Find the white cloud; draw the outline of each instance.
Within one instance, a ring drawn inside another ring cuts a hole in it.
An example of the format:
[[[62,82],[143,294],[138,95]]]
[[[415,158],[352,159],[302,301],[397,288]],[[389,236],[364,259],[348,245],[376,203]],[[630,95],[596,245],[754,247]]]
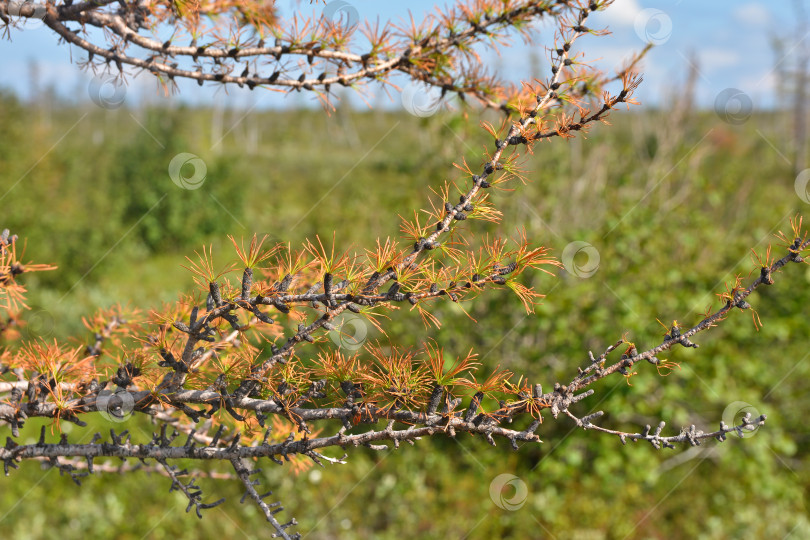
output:
[[[766,71],[741,77],[737,82],[740,88],[753,93],[769,94],[772,95],[776,93],[778,79],[775,72],[771,69]]]
[[[764,26],[770,24],[771,20],[771,13],[767,8],[760,4],[754,3],[749,3],[736,7],[732,13],[732,17],[737,21],[744,24],[752,26]]]
[[[713,70],[737,65],[741,63],[741,58],[738,52],[732,49],[707,47],[699,51],[698,55],[701,68],[709,72]]]
[[[600,21],[612,27],[619,26],[632,27],[636,18],[642,9],[637,0],[616,0],[613,4],[600,14]]]

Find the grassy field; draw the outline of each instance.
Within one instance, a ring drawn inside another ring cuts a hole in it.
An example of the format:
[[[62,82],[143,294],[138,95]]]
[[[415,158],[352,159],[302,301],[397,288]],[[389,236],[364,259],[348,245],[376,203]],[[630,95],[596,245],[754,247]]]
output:
[[[222,263],[230,256],[226,234],[247,237],[255,232],[294,243],[335,232],[339,248],[370,248],[375,238],[398,235],[399,217],[425,206],[429,189],[458,176],[453,161],[479,162],[487,138],[474,111],[467,118],[446,112],[423,120],[403,114],[342,110],[328,117],[319,111],[292,111],[226,112],[220,129],[216,112],[208,109],[99,109],[91,105],[45,107],[2,95],[0,126],[0,224],[27,239],[26,258],[58,265],[59,270],[27,279],[38,336],[90,340],[80,321],[97,307],[120,303],[144,309],[155,308],[193,286],[185,258],[209,242]],[[749,299],[764,323],[757,331],[750,312],[735,313],[720,327],[698,337],[699,349],[678,349],[665,356],[681,366],[664,378],[646,364],[628,381],[607,379],[577,411],[606,410],[603,425],[634,431],[664,419],[672,433],[692,423],[707,431],[749,409],[769,415],[767,424],[746,438],[662,451],[575,429],[571,421],[547,418],[539,433],[544,442],[515,451],[468,437],[437,438],[386,452],[350,449],[348,464],[293,473],[290,467],[262,463],[264,476],[306,538],[619,538],[809,538],[810,443],[805,422],[808,412],[810,267],[791,264],[770,287]],[[493,200],[505,216],[501,225],[473,225],[491,233],[513,234],[522,226],[533,243],[551,247],[558,258],[572,241],[588,242],[599,255],[597,271],[585,280],[567,272],[530,277],[547,299],[529,316],[513,295],[491,290],[466,308],[477,324],[453,305],[436,306],[442,329],[425,331],[417,313],[400,310],[390,320],[389,334],[394,342],[417,345],[431,336],[456,355],[474,347],[490,369],[498,365],[548,385],[574,374],[591,350],[598,354],[626,333],[641,347],[659,343],[664,330],[655,319],[693,325],[736,275],[757,277],[751,247],[761,254],[792,217],[810,208],[796,191],[783,118],[777,113],[755,115],[742,125],[728,125],[711,112],[689,111],[681,117],[665,110],[617,114],[582,139],[541,144],[526,161],[528,185],[494,193]],[[9,538],[258,538],[268,535],[258,510],[238,503],[242,491],[231,482],[201,480],[210,500],[228,496],[228,502],[197,520],[162,476],[142,474],[93,476],[77,488],[70,479],[26,462],[0,482],[0,528]],[[195,191],[179,190],[166,175],[167,164],[179,151],[198,154],[209,167],[204,186]],[[503,510],[490,497],[491,482],[502,473],[516,476],[529,490],[519,510]],[[139,419],[124,426],[142,437],[154,427]],[[30,421],[20,439],[36,440],[41,422]]]

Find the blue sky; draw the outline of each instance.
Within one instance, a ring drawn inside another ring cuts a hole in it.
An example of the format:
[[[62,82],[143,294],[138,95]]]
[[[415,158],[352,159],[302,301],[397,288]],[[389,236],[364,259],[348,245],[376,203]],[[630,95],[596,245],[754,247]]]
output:
[[[607,26],[613,34],[605,38],[587,37],[581,47],[599,67],[610,68],[619,64],[623,58],[644,46],[644,38],[656,40],[659,44],[650,54],[644,66],[644,83],[637,95],[643,103],[665,105],[668,97],[686,77],[689,57],[696,57],[700,75],[697,86],[698,104],[710,107],[718,94],[731,87],[748,94],[756,109],[774,106],[775,67],[789,65],[791,58],[778,58],[771,44],[774,37],[780,35],[788,40],[788,49],[798,43],[794,28],[792,2],[755,0],[667,1],[618,0],[605,13],[599,14],[591,22],[592,27]],[[36,63],[41,85],[53,85],[62,96],[85,96],[90,75],[80,70],[72,60],[84,58],[84,52],[58,44],[55,35],[44,26],[12,31],[11,40],[0,41],[0,87],[10,88],[23,97],[29,94],[31,86],[31,64]],[[195,83],[181,83],[179,96],[165,98],[158,91],[154,82],[145,73],[130,82],[128,98],[151,101],[178,100],[193,103],[209,103],[223,95],[215,86],[199,88]],[[368,0],[349,0],[361,18],[387,20],[407,17],[409,9],[417,20],[440,3],[418,0],[407,2],[388,2]],[[234,89],[229,89],[229,102],[236,105],[267,107],[296,105],[312,101],[299,95],[284,97],[271,92]],[[490,56],[490,60],[509,80],[527,78],[530,49],[518,41],[498,57]],[[304,1],[278,0],[286,14],[296,9],[306,12],[321,8]],[[388,108],[402,106],[397,95],[390,98],[381,93],[372,100]],[[551,37],[551,28],[541,24],[537,30]],[[545,50],[539,45],[535,52],[545,59]]]

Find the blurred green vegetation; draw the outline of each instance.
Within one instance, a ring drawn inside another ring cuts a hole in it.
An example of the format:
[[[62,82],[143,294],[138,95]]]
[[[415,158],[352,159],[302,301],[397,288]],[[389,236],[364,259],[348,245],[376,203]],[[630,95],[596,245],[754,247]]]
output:
[[[255,232],[294,243],[335,232],[339,249],[370,247],[377,236],[397,236],[400,218],[425,205],[429,188],[458,177],[453,160],[476,164],[488,139],[477,115],[440,114],[426,119],[378,111],[251,111],[161,107],[111,110],[63,104],[45,107],[0,94],[0,224],[27,239],[26,259],[59,265],[58,271],[27,276],[30,303],[38,315],[38,335],[85,338],[80,317],[115,303],[153,309],[192,288],[191,274],[180,266],[204,244],[213,244],[218,263],[232,256],[225,234],[247,237]],[[677,349],[665,356],[682,367],[664,378],[645,363],[630,380],[603,380],[576,412],[608,411],[602,425],[634,432],[667,419],[670,434],[691,423],[709,431],[747,405],[769,417],[766,425],[749,438],[662,451],[575,429],[569,420],[548,418],[538,432],[545,443],[512,451],[501,441],[496,449],[468,436],[420,441],[393,452],[348,449],[348,464],[291,475],[290,467],[262,464],[267,482],[306,538],[575,538],[809,538],[810,441],[804,420],[808,413],[810,267],[791,265],[750,299],[765,325],[757,332],[750,312],[735,313],[721,326],[696,338],[700,349]],[[597,355],[625,333],[641,348],[659,343],[665,331],[655,320],[693,325],[730,280],[755,268],[749,249],[762,253],[777,230],[789,231],[788,218],[809,209],[796,193],[790,166],[774,148],[785,148],[784,118],[776,113],[754,115],[742,126],[729,126],[710,113],[694,112],[674,124],[668,110],[614,114],[611,126],[597,126],[586,138],[540,144],[526,162],[528,185],[492,194],[505,219],[500,226],[467,222],[483,232],[512,234],[522,226],[534,244],[551,246],[558,258],[571,241],[589,242],[599,253],[598,271],[586,280],[564,272],[553,278],[538,272],[531,280],[548,298],[530,316],[508,291],[489,291],[467,307],[476,324],[450,302],[435,307],[443,329],[425,331],[416,312],[395,311],[388,331],[395,343],[417,345],[432,336],[455,356],[475,347],[489,371],[499,365],[547,386],[570,379],[592,350]],[[257,509],[237,503],[242,492],[235,483],[201,480],[210,501],[226,495],[228,502],[197,521],[164,477],[142,474],[93,476],[77,488],[70,479],[27,462],[0,483],[0,529],[8,538],[259,538],[269,534]],[[168,178],[168,162],[181,151],[203,158],[209,173],[199,190],[182,190]],[[499,474],[515,474],[529,489],[525,504],[517,511],[502,510],[490,497],[490,484]],[[140,419],[124,425],[142,439],[152,428]],[[20,439],[36,439],[41,422],[31,421]]]

